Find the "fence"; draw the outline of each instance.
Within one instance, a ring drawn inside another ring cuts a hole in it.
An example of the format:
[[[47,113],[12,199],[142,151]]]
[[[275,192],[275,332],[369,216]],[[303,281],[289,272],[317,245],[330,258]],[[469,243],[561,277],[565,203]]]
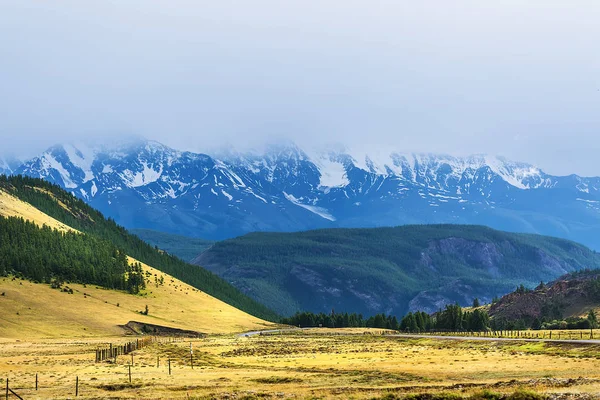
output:
[[[117,356],[129,354],[134,351],[139,350],[153,343],[160,342],[179,342],[185,340],[179,337],[171,338],[157,337],[153,336],[151,337],[147,337],[123,344],[114,345],[111,343],[108,348],[96,350],[96,354],[95,363],[107,360],[114,360]]]
[[[547,340],[591,340],[596,338],[593,329],[587,330],[509,330],[487,331],[451,331],[447,330],[439,331],[440,330],[433,331],[421,332],[420,334],[439,336],[464,336],[477,337],[500,338],[534,339]]]
[[[21,397],[9,387],[9,380],[7,377],[6,382],[6,392],[5,397],[6,395],[6,400],[8,400],[10,395],[11,394],[18,398],[18,399],[23,400],[23,398]]]
[[[140,350],[154,343],[171,343],[188,341],[183,337],[145,337],[131,342],[115,344],[109,343],[107,348],[99,349],[95,349],[95,363],[107,360],[116,360],[117,356],[129,354],[137,350]],[[4,392],[4,395],[0,394],[0,399],[4,400],[8,400],[12,398],[23,400],[23,398],[12,389],[9,384],[9,378],[6,378],[6,385],[3,389],[0,382],[0,393]],[[32,390],[38,391],[38,375],[36,372],[35,377],[35,386],[33,386],[33,380],[31,388],[27,385],[23,386],[19,386],[16,390],[24,389],[26,393],[31,393]],[[74,387],[71,387],[75,396],[78,397],[80,393],[80,382],[79,375],[75,377]],[[131,384],[132,378],[133,354],[132,355],[132,362],[127,365],[129,381]],[[168,358],[165,363],[168,368],[168,374],[171,375],[172,359]],[[190,343],[190,354],[189,359],[190,365],[193,369],[193,358]],[[160,359],[157,355],[157,362],[156,367],[160,367]]]

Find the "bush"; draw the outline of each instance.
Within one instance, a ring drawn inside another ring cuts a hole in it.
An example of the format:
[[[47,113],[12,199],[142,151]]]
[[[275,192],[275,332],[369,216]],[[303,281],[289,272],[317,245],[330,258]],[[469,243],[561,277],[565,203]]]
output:
[[[470,400],[499,400],[503,398],[503,395],[500,394],[495,392],[492,392],[488,390],[483,390],[483,391],[473,394],[470,398]]]
[[[520,389],[507,397],[507,400],[544,400],[546,397],[538,393],[530,391]]]
[[[419,394],[414,394],[408,395],[403,399],[408,400],[463,400],[463,397],[461,395],[454,393],[439,393],[435,394],[427,393],[423,393]]]

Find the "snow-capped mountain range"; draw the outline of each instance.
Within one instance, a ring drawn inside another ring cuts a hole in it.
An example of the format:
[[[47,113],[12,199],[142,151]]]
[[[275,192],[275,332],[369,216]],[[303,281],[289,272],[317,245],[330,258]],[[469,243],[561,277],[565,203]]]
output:
[[[462,158],[443,155],[421,154],[403,154],[395,152],[362,153],[345,149],[309,151],[292,144],[273,146],[262,152],[213,154],[209,155],[175,150],[154,141],[137,140],[129,143],[111,146],[57,145],[18,166],[0,160],[0,173],[13,173],[39,177],[60,185],[128,228],[147,228],[185,235],[214,239],[228,238],[253,231],[292,231],[330,227],[366,227],[429,223],[474,223],[511,231],[532,232],[569,238],[600,249],[600,178],[584,178],[573,175],[564,177],[552,176],[529,164],[513,162],[499,157],[476,155]]]

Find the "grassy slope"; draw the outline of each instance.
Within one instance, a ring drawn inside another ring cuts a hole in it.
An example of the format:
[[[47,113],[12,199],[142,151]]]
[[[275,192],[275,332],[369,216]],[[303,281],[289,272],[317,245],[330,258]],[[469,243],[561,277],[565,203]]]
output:
[[[467,305],[475,296],[489,300],[494,296],[507,293],[521,283],[532,285],[558,277],[566,271],[553,272],[551,262],[539,256],[540,252],[557,261],[569,270],[600,267],[600,256],[581,245],[565,240],[533,235],[506,233],[479,226],[430,225],[367,229],[330,229],[296,233],[255,233],[217,243],[194,261],[224,277],[260,301],[284,315],[299,309],[328,312],[333,306],[338,311],[354,311],[369,314],[382,311],[404,313],[409,301],[421,293],[434,298],[438,295]],[[459,256],[440,250],[444,245],[431,249],[430,245],[443,243],[447,238],[458,239],[467,244],[463,248],[457,247]],[[491,268],[485,267],[486,254],[496,252],[502,255]],[[370,301],[379,308],[366,309],[363,305]],[[429,256],[428,266],[423,263],[424,252]],[[475,243],[474,250],[468,247]]]
[[[194,238],[166,233],[147,229],[134,229],[129,231],[146,242],[168,253],[176,256],[185,261],[190,261],[215,243],[212,241],[198,238]]]
[[[57,220],[78,230],[112,243],[117,247],[124,250],[127,254],[195,287],[239,309],[263,319],[274,321],[279,319],[278,315],[267,307],[242,293],[229,283],[207,270],[185,262],[176,257],[157,250],[110,219],[106,219],[102,214],[81,200],[73,196],[58,186],[39,179],[17,176],[6,177],[0,174],[0,188]]]
[[[21,217],[27,220],[33,221],[40,225],[47,225],[51,227],[62,231],[71,230],[76,230],[43,213],[28,203],[21,201],[15,197],[1,190],[0,191],[0,215],[7,217]]]
[[[147,265],[143,264],[144,270],[164,277],[164,285],[156,287],[152,276],[143,295],[131,295],[127,293],[74,284],[67,285],[75,290],[74,294],[63,293],[44,284],[34,284],[27,281],[13,280],[9,278],[0,278],[0,292],[5,292],[5,296],[0,296],[0,337],[41,337],[103,335],[118,334],[122,332],[116,325],[124,324],[132,320],[209,333],[223,333],[262,328],[271,324],[249,315],[223,302]],[[0,190],[0,216],[19,216],[37,223],[64,230],[71,228],[14,197]],[[148,317],[137,312],[143,310],[147,304],[150,311]]]

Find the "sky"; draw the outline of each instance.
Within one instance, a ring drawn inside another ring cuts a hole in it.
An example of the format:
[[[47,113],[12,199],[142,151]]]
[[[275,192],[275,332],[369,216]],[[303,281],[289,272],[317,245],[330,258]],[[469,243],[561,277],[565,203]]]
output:
[[[32,155],[55,143],[93,137],[112,138],[122,134],[140,135],[180,149],[204,152],[221,146],[252,147],[283,138],[304,145],[342,144],[357,147],[464,155],[484,152],[538,165],[549,173],[600,176],[600,4],[597,0],[545,1],[417,0],[262,0],[244,1],[164,0],[62,1],[0,0],[0,151]]]

